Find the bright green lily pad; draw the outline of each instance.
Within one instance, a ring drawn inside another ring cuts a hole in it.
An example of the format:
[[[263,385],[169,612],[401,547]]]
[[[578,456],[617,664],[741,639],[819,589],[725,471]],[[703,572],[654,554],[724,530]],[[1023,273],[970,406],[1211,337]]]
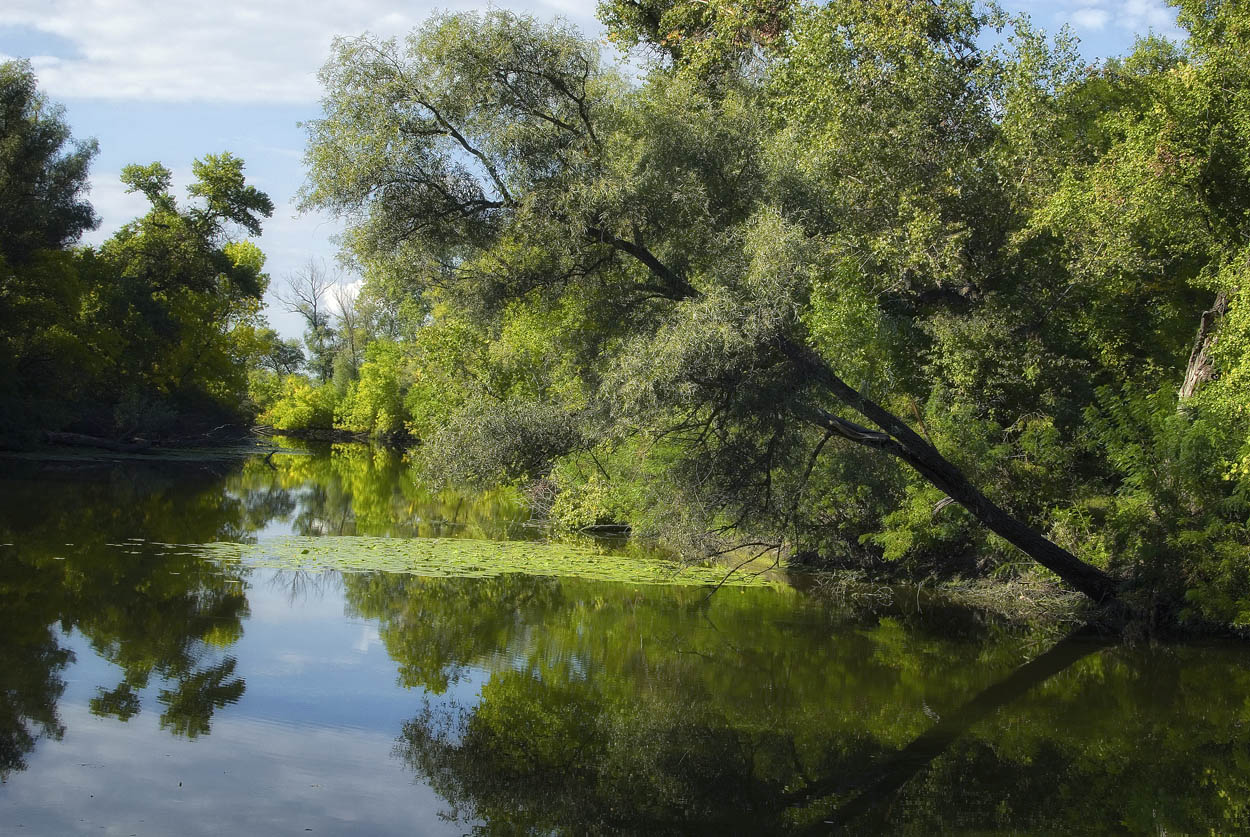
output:
[[[308,570],[334,570],[348,572],[383,571],[437,577],[491,577],[510,573],[583,578],[639,584],[765,586],[771,584],[763,575],[735,573],[726,580],[727,568],[686,565],[659,560],[608,555],[589,547],[535,542],[432,538],[399,539],[358,536],[322,537],[289,536],[255,544],[217,543],[179,546],[204,557],[223,562],[238,562],[251,567]]]

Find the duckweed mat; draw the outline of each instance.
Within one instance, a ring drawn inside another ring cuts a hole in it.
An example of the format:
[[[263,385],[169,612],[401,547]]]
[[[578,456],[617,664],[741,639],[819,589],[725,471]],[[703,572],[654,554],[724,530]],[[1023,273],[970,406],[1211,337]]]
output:
[[[288,536],[252,544],[222,542],[190,545],[146,544],[168,550],[172,554],[192,554],[223,563],[239,563],[251,567],[296,570],[358,572],[381,571],[437,577],[491,577],[509,573],[582,578],[640,584],[754,586],[768,586],[772,584],[762,573],[733,573],[727,580],[728,567],[679,564],[662,560],[609,555],[589,547],[552,543],[436,538],[401,539],[358,536],[315,537]]]

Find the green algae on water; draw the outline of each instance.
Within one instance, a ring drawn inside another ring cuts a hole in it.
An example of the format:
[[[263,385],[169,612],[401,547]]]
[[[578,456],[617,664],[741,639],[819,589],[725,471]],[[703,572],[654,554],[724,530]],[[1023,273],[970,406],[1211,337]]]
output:
[[[689,565],[653,559],[606,554],[588,546],[521,541],[501,541],[443,538],[387,538],[360,536],[316,537],[288,536],[252,544],[224,542],[179,546],[179,550],[222,562],[240,563],[250,567],[296,570],[359,572],[381,571],[435,577],[492,577],[510,573],[580,578],[641,584],[753,586],[771,585],[765,575],[754,573],[730,573],[725,567]]]

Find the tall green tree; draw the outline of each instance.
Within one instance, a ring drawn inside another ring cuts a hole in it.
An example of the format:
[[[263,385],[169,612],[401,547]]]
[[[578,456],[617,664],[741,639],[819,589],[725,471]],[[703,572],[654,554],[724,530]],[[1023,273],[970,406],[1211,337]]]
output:
[[[413,300],[421,328],[466,324],[447,356],[460,379],[456,413],[432,439],[431,457],[452,477],[544,476],[571,457],[635,499],[662,484],[670,506],[705,528],[744,532],[792,549],[875,549],[888,558],[926,553],[950,567],[965,554],[1009,557],[1009,543],[1097,601],[1116,597],[1120,576],[1165,592],[1173,606],[1201,572],[1182,546],[1207,518],[1154,510],[1160,532],[1175,534],[1160,574],[1090,536],[1086,502],[1144,484],[1130,472],[1132,428],[1106,414],[1111,392],[1179,390],[1197,326],[1213,296],[1200,279],[1238,253],[1239,174],[1202,193],[1160,161],[1159,131],[1181,131],[1196,145],[1173,154],[1186,171],[1208,178],[1224,132],[1236,137],[1241,80],[1194,21],[1214,19],[1223,39],[1236,34],[1236,4],[1185,11],[1196,36],[1183,54],[1147,42],[1129,60],[1088,69],[1065,39],[1053,44],[1019,20],[1005,48],[984,49],[985,31],[1007,21],[974,3],[860,2],[755,5],[605,4],[602,12],[619,39],[650,45],[661,58],[635,86],[601,64],[596,49],[568,29],[502,13],[435,17],[404,43],[343,39],[323,73],[326,116],[310,125],[308,203],[348,219],[347,249],[377,287]],[[1208,487],[1169,506],[1214,510],[1220,526],[1245,518],[1244,483],[1212,476],[1221,462],[1232,468],[1244,421],[1228,410],[1198,426],[1206,454],[1177,461],[1186,481]],[[1224,404],[1239,399],[1237,315],[1227,314],[1212,361]],[[1196,437],[1161,431],[1145,448],[1192,447]],[[1203,110],[1212,95],[1230,104]]]
[[[175,410],[196,406],[227,406],[245,390],[246,358],[234,331],[240,327],[252,327],[257,321],[268,278],[263,272],[264,256],[255,245],[236,237],[236,230],[258,236],[262,219],[272,214],[272,201],[243,178],[243,161],[227,153],[194,161],[195,182],[187,189],[192,201],[181,208],[172,193],[170,172],[159,164],[126,167],[122,178],[131,191],[144,193],[152,207],[148,214],[123,228],[94,254],[95,267],[111,280],[99,284],[100,318],[98,322],[102,339],[113,340],[110,357],[119,383],[134,382],[127,393],[142,408],[148,403],[167,404]]]
[[[52,104],[38,91],[36,78],[28,61],[0,62],[0,255],[11,269],[26,262],[36,250],[58,250],[76,242],[82,233],[96,227],[98,220],[86,197],[89,165],[98,150],[95,140],[73,141],[61,107]]]
[[[1244,405],[1250,397],[1245,286],[1250,198],[1250,75],[1239,58],[1250,45],[1250,15],[1241,3],[1176,3],[1191,37],[1182,47],[1158,39],[1140,42],[1133,54],[1073,86],[1057,101],[1072,113],[1055,176],[1035,198],[1033,214],[1019,236],[1023,247],[1056,248],[1070,302],[1060,307],[1103,369],[1085,419],[1109,465],[1104,498],[1075,503],[1073,517],[1104,522],[1089,533],[1088,541],[1119,560],[1163,598],[1184,598],[1190,611],[1241,625],[1250,620],[1250,540],[1246,536],[1250,489],[1245,477],[1250,426]]]
[[[265,327],[259,330],[256,335],[260,350],[259,365],[278,376],[286,376],[296,373],[304,364],[304,353],[297,340],[281,338],[274,329]]]
[[[260,235],[260,220],[272,214],[272,201],[244,179],[242,161],[228,153],[195,161],[187,203],[180,205],[172,193],[171,173],[161,164],[125,167],[123,179],[130,191],[145,194],[152,207],[146,215],[125,226],[99,248],[74,249],[79,236],[98,222],[86,197],[88,166],[97,149],[94,141],[73,142],[61,109],[42,97],[28,63],[10,62],[0,65],[0,433],[24,437],[37,430],[73,429],[106,434],[168,430],[185,415],[240,417],[247,368],[260,352],[261,301],[267,284],[263,254],[244,237]]]
[[[56,413],[32,389],[31,382],[44,377],[56,378],[85,359],[75,346],[68,327],[82,292],[81,282],[64,248],[75,243],[83,232],[94,228],[99,222],[86,198],[89,165],[97,150],[94,140],[74,141],[61,108],[52,104],[38,91],[36,79],[28,62],[12,61],[0,64],[0,434],[20,426],[24,415]]]

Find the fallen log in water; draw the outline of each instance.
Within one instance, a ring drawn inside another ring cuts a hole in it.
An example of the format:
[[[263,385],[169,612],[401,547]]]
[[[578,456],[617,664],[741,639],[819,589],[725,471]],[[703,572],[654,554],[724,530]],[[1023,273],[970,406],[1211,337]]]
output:
[[[127,453],[144,452],[150,450],[152,446],[150,442],[143,440],[137,440],[130,442],[126,442],[76,433],[48,431],[44,433],[44,440],[50,444],[69,446],[95,448]]]

